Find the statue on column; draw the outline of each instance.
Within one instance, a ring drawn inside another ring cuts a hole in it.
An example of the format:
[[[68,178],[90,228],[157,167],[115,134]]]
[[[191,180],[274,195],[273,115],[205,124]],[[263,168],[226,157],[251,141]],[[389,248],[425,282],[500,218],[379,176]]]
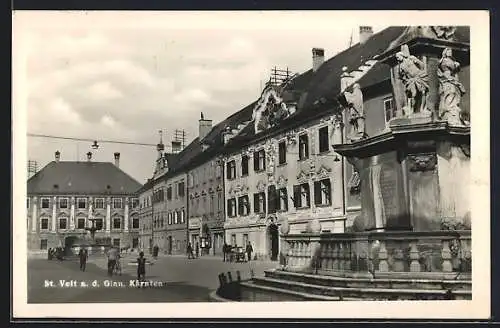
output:
[[[428,114],[430,117],[430,112],[427,108],[427,96],[429,88],[428,76],[425,65],[420,59],[410,54],[409,49],[407,45],[403,45],[400,52],[396,53],[396,58],[399,63],[399,76],[404,86],[407,99],[407,104],[404,109],[406,115],[410,115],[418,113],[423,114]]]
[[[358,140],[366,136],[365,130],[364,117],[363,100],[363,96],[360,85],[357,83],[355,83],[345,91],[344,95],[348,105],[349,117],[349,122],[352,127],[350,135],[350,140]]]
[[[439,93],[440,97],[439,110],[439,117],[453,124],[469,124],[468,114],[461,111],[460,107],[461,97],[466,91],[464,87],[460,82],[458,77],[458,73],[460,69],[460,64],[453,57],[451,48],[445,48],[442,53],[442,56],[438,64],[437,74],[439,81]]]

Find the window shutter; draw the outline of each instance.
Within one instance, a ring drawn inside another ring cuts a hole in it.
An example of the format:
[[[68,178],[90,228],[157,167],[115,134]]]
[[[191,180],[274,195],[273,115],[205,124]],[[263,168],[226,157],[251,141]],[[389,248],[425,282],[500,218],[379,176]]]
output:
[[[294,207],[298,208],[301,207],[301,193],[300,186],[298,185],[296,185],[292,188],[294,188]]]
[[[275,213],[276,211],[276,190],[275,186],[269,186],[268,189],[268,206],[269,210],[268,213]]]
[[[326,179],[328,180],[324,180],[325,188],[326,188],[327,200],[328,204],[332,204],[332,199],[331,184],[330,179]]]
[[[285,208],[284,206],[283,210],[288,211],[288,200],[287,189],[285,188],[283,188],[283,195]]]
[[[250,202],[249,200],[249,196],[247,196],[249,195],[245,196],[245,200],[246,212],[248,214],[250,214],[251,208]]]
[[[265,193],[263,192],[260,193],[260,198],[263,199],[262,206],[262,207],[261,211],[265,213],[266,213],[266,206]]]
[[[322,203],[321,194],[321,182],[317,181],[315,182],[314,183],[314,200],[316,205],[317,205]]]
[[[231,217],[231,201],[229,198],[227,201],[227,213],[228,217]]]
[[[256,152],[253,154],[254,164],[254,171],[259,171],[259,159],[258,152]]]
[[[307,135],[304,138],[305,144],[304,142],[305,152],[305,158],[308,158],[309,156],[308,138]]]
[[[309,207],[311,205],[310,192],[311,192],[309,186],[309,184],[304,184],[306,192],[307,206]]]
[[[227,179],[231,179],[230,170],[231,172],[230,167],[230,163],[229,161],[226,165],[226,172],[227,170],[226,175]]]
[[[265,170],[266,168],[266,155],[264,150],[263,149],[261,154],[263,161],[263,165],[262,169]]]
[[[255,194],[254,195],[254,201],[253,199],[254,205],[254,213],[258,213],[260,211],[259,202],[259,194],[257,193]]]

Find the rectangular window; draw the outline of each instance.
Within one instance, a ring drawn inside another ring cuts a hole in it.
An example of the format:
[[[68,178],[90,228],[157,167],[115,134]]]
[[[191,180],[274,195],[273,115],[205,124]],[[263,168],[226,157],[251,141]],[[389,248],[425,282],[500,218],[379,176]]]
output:
[[[97,229],[98,230],[102,230],[104,226],[104,223],[102,218],[99,218],[95,220],[95,226]]]
[[[326,126],[319,129],[319,152],[321,153],[329,151],[329,141],[328,130],[328,126]]]
[[[85,229],[85,225],[86,219],[84,218],[78,218],[77,221],[77,229]]]
[[[171,200],[172,198],[172,188],[170,185],[167,189],[167,200]]]
[[[87,199],[85,198],[78,198],[77,201],[78,209],[85,209],[87,206]]]
[[[65,218],[60,218],[59,221],[59,229],[62,230],[63,230],[67,229],[67,219]]]
[[[132,248],[138,248],[139,244],[139,238],[133,238],[132,243]]]
[[[121,209],[122,207],[122,199],[120,198],[113,198],[113,208],[116,209]]]
[[[59,201],[59,207],[60,209],[64,209],[68,208],[68,198],[60,198]]]
[[[228,217],[235,217],[237,213],[236,210],[236,199],[234,198],[227,200],[227,211]]]
[[[227,163],[227,178],[228,180],[232,180],[232,179],[236,178],[236,162],[233,160]]]
[[[132,228],[135,229],[139,229],[139,219],[137,218],[133,218],[132,221]]]
[[[31,199],[27,198],[27,206],[28,210],[30,206],[30,200]]]
[[[242,176],[244,176],[248,175],[249,163],[249,157],[247,155],[243,155],[242,157],[241,168]]]
[[[250,214],[250,204],[248,195],[246,195],[238,198],[238,214],[241,216],[245,216]]]
[[[277,191],[275,186],[273,185],[272,185],[268,187],[268,213],[273,214],[271,213],[276,213],[277,207]]]
[[[303,184],[294,186],[294,206],[297,208],[301,208],[310,207],[310,193],[309,186],[308,182]]]
[[[183,209],[180,211],[181,223],[185,223],[185,209]]]
[[[330,205],[331,203],[331,186],[330,179],[325,179],[318,181],[314,182],[314,192],[315,204],[318,205]]]
[[[113,229],[121,229],[121,218],[114,218],[113,221]]]
[[[257,213],[265,213],[266,209],[265,195],[264,191],[259,193],[255,193],[254,196],[254,212]]]
[[[132,208],[134,209],[138,207],[139,206],[139,202],[138,198],[133,198],[132,201]]]
[[[287,150],[286,141],[283,141],[279,142],[279,164],[285,164],[286,162],[286,152]]]
[[[48,218],[42,218],[41,221],[41,228],[39,229],[44,230],[48,230],[49,225],[49,221]]]
[[[386,99],[385,98],[383,102],[384,104],[385,120],[386,124],[389,123],[390,120],[395,117],[396,112],[395,114],[394,102],[392,97]]]
[[[40,250],[47,250],[48,242],[48,240],[46,239],[41,239],[40,242]]]
[[[172,225],[172,212],[169,212],[168,215],[168,225]]]
[[[248,243],[249,239],[248,234],[243,234],[243,246],[246,246]]]
[[[180,182],[179,184],[178,182],[178,193],[179,197],[184,197],[185,195],[185,184],[184,182]]]
[[[41,208],[44,209],[48,209],[50,205],[50,199],[48,198],[42,198],[41,201]]]
[[[95,208],[98,209],[104,209],[104,199],[102,198],[96,198],[95,201]]]
[[[213,215],[215,207],[215,199],[214,194],[211,194],[210,197],[210,202],[209,206],[210,206],[209,212],[212,216]]]
[[[236,234],[232,234],[231,237],[231,244],[232,246],[236,246],[237,245],[236,240]]]
[[[279,210],[282,211],[287,211],[288,209],[288,201],[287,188],[283,188],[279,189]]]
[[[118,247],[120,247],[120,239],[118,238],[113,238],[113,246]]]
[[[299,160],[303,160],[309,158],[308,141],[308,135],[306,134],[304,134],[299,136]]]
[[[254,152],[254,170],[255,172],[259,172],[265,170],[265,152],[262,148],[261,150]]]

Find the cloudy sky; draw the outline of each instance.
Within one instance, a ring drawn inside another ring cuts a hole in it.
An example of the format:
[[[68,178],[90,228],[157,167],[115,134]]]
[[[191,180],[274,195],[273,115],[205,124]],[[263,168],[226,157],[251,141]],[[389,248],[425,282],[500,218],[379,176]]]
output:
[[[324,47],[326,59],[346,48],[352,33],[354,44],[358,41],[358,22],[354,20],[338,24],[339,16],[324,14],[305,13],[289,15],[255,13],[250,15],[207,13],[176,13],[132,14],[63,13],[48,15],[41,14],[22,20],[24,49],[26,55],[27,131],[31,133],[59,136],[157,144],[159,138],[158,129],[165,131],[164,141],[170,143],[175,129],[185,129],[188,142],[197,136],[200,112],[217,123],[254,100],[260,93],[261,83],[269,78],[270,69],[276,65],[300,73],[312,68],[312,47]],[[121,167],[141,183],[151,176],[156,156],[154,147],[102,143],[93,156],[96,161],[113,161],[113,152],[121,152]],[[92,143],[28,137],[28,158],[43,166],[53,159],[55,150],[61,151],[62,160],[84,160]],[[372,25],[376,33],[386,26]]]

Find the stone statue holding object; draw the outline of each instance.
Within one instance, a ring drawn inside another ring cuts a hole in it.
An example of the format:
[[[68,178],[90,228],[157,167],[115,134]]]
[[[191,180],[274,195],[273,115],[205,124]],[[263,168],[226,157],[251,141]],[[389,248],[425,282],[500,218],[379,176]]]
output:
[[[352,131],[350,137],[351,140],[357,140],[365,137],[364,113],[363,104],[363,96],[361,88],[358,83],[355,83],[345,91],[344,95],[348,105],[349,115],[350,119],[348,120],[352,127]]]
[[[420,59],[410,54],[409,49],[407,45],[403,45],[400,52],[396,53],[396,58],[399,63],[399,76],[404,85],[407,100],[407,104],[404,109],[406,115],[412,115],[418,113],[425,116],[430,116],[431,114],[427,107],[427,96],[429,88],[428,76],[425,65]]]
[[[461,97],[466,92],[464,87],[458,78],[458,73],[460,69],[460,64],[453,57],[451,48],[445,48],[442,53],[442,56],[438,64],[437,74],[439,81],[439,93],[440,97],[439,110],[439,118],[447,121],[452,124],[458,125],[469,124],[468,116],[460,108]]]

